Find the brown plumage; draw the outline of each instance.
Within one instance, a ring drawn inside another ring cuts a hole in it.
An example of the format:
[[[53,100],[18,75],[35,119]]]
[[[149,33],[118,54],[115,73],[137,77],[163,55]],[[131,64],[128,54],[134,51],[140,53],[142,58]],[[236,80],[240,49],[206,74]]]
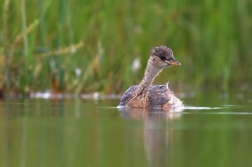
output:
[[[123,95],[121,99],[120,103],[118,107],[138,107],[143,108],[166,109],[172,109],[184,106],[183,105],[182,102],[174,95],[172,91],[169,91],[168,84],[164,85],[152,85],[155,78],[163,69],[169,67],[173,65],[181,65],[174,57],[171,49],[164,46],[160,46],[152,49],[150,57],[148,61],[147,68],[146,66],[144,77],[140,84],[130,87]]]

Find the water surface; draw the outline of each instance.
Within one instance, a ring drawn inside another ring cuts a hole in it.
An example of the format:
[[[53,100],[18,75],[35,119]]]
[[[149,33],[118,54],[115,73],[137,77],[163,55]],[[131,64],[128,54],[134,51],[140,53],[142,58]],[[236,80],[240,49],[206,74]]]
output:
[[[54,167],[83,166],[87,167],[96,166],[109,167],[114,166],[127,167],[152,166],[193,167],[217,167],[248,166],[252,165],[252,148],[251,144],[252,138],[252,99],[250,94],[212,94],[207,96],[203,94],[196,94],[190,98],[186,97],[182,99],[186,105],[184,109],[180,112],[162,112],[158,111],[146,112],[139,110],[120,111],[116,107],[120,99],[94,100],[88,100],[75,98],[69,99],[15,99],[0,101],[0,166],[19,166],[28,167],[41,166]]]

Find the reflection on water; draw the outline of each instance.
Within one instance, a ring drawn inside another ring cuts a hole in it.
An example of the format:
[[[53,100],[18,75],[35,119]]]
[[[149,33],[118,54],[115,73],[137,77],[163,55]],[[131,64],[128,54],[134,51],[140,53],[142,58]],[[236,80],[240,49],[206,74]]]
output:
[[[169,125],[168,121],[172,121],[174,119],[178,119],[181,115],[182,109],[173,110],[175,109],[173,109],[168,111],[156,110],[150,110],[139,108],[120,108],[121,113],[123,117],[137,119],[142,119],[143,121],[143,131],[142,131],[144,147],[149,165],[150,166],[164,166],[165,164],[169,164],[170,160],[170,148],[172,144],[172,142],[173,136],[172,129]],[[160,122],[159,118],[164,119],[168,119],[165,122],[161,123]]]
[[[183,109],[171,109],[166,111],[162,110],[152,110],[141,108],[118,108],[119,112],[120,110],[123,117],[136,118],[142,119],[151,118],[169,118],[171,119],[175,117],[179,117],[181,111],[182,113]]]
[[[56,100],[50,99],[10,100],[0,101],[0,166],[64,166],[126,166],[171,166],[198,167],[227,166],[249,166],[252,162],[251,156],[252,124],[252,108],[247,95],[244,95],[244,100],[234,99],[230,99],[221,100],[215,97],[219,96],[203,96],[198,98],[196,96],[192,99],[182,99],[187,104],[192,104],[178,111],[147,111],[143,109],[122,109],[118,110],[116,107],[120,99],[103,100],[65,99]]]

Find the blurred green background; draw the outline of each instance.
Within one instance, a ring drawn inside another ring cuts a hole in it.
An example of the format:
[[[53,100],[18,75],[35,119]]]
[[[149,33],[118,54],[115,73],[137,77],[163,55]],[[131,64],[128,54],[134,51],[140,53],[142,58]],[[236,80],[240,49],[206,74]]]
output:
[[[154,46],[165,45],[173,50],[175,58],[181,62],[182,66],[165,69],[155,81],[156,84],[163,84],[168,81],[175,91],[186,91],[205,88],[214,89],[218,91],[227,91],[232,90],[245,91],[251,88],[252,74],[252,55],[252,1],[244,0],[231,0],[227,1],[211,0],[200,1],[196,0],[166,0],[152,1],[140,0],[136,1],[124,0],[119,1],[111,0],[94,1],[90,0],[61,0],[57,1],[49,0],[18,0],[14,1],[6,0],[1,0],[0,7],[1,18],[0,31],[0,91],[26,93],[33,91],[42,91],[50,89],[54,92],[69,92],[78,93],[99,92],[104,94],[108,93],[123,93],[129,86],[140,83],[151,50]],[[140,62],[140,68],[132,69],[134,62]]]

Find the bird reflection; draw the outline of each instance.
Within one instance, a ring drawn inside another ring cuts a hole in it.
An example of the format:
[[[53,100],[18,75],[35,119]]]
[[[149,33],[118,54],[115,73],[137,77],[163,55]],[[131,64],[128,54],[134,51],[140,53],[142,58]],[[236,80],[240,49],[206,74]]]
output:
[[[122,117],[135,119],[139,120],[143,120],[143,129],[140,129],[141,131],[143,139],[139,139],[144,142],[144,148],[150,166],[166,166],[170,164],[173,141],[174,141],[173,130],[173,125],[174,121],[175,121],[181,117],[181,110],[175,110],[171,111],[171,110],[167,111],[161,110],[150,110],[142,108],[123,108],[125,109],[120,109]],[[139,129],[134,129],[138,131]],[[137,137],[139,136],[134,136]]]
[[[137,119],[143,119],[160,118],[171,119],[175,118],[179,118],[181,115],[180,111],[181,112],[184,110],[182,109],[178,109],[158,110],[143,108],[119,108],[119,109],[121,112],[122,117]]]

